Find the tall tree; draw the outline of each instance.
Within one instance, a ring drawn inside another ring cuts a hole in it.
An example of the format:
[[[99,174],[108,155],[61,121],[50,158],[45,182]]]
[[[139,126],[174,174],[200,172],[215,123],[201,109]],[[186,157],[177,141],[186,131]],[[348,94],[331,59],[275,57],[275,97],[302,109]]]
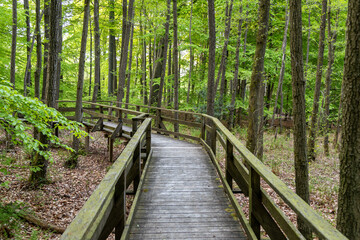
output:
[[[80,122],[82,121],[82,97],[83,93],[84,71],[85,66],[86,48],[88,32],[88,28],[90,11],[90,0],[84,0],[84,10],[83,25],[81,43],[81,47],[79,61],[78,79],[77,86],[77,95],[76,102],[75,117],[75,121]],[[73,149],[77,152],[78,152],[80,143],[78,138],[74,136],[73,139]]]
[[[31,38],[30,27],[31,29],[30,22],[30,21],[29,0],[24,0],[25,19],[26,25],[26,42],[27,58],[29,62],[27,63],[29,67],[25,70],[27,70],[26,77],[24,80],[24,94],[26,97],[27,93],[27,86],[30,86],[31,84],[31,74],[28,73],[31,73]]]
[[[295,176],[296,193],[307,203],[309,204],[309,185],[308,166],[306,142],[306,127],[305,104],[305,88],[304,69],[302,46],[302,17],[301,0],[292,0],[289,2],[290,12],[290,39],[291,65],[293,105],[294,127],[294,154]],[[307,239],[311,239],[311,231],[303,220],[298,216],[297,220],[298,224],[298,228],[305,237]]]
[[[60,51],[59,53],[61,42],[60,28],[61,12],[61,1],[57,0],[51,0],[49,8],[49,21],[50,25],[49,32],[49,46],[47,79],[46,90],[46,97],[45,97],[47,106],[54,108],[56,103],[56,85],[60,76],[60,71],[58,70],[60,58]],[[43,156],[37,153],[33,158],[31,162],[31,166],[36,166],[40,169],[37,171],[31,171],[29,180],[35,185],[42,182],[46,181],[46,177],[48,162]],[[41,150],[45,150],[48,140],[45,135],[40,133],[39,140],[44,145]]]
[[[347,41],[346,45],[343,80],[342,87],[343,94],[342,101],[342,125],[341,146],[339,158],[340,158],[340,185],[338,203],[337,228],[349,239],[358,239],[360,235],[360,151],[359,153],[360,145],[360,90],[360,37],[360,1],[356,0],[348,0],[347,28],[346,37]]]
[[[45,0],[44,3],[44,39],[45,37],[44,46],[44,54],[43,73],[42,93],[42,101],[45,102],[46,100],[46,90],[48,71],[48,65],[49,51],[49,47],[50,29],[49,31],[50,25],[50,0]]]
[[[96,102],[99,94],[100,83],[101,65],[100,59],[101,57],[100,39],[99,18],[99,0],[94,0],[94,35],[95,55],[95,66],[94,87],[92,99],[93,102]]]
[[[328,63],[326,77],[325,103],[325,122],[324,131],[325,135],[324,140],[324,151],[327,156],[329,155],[329,133],[330,123],[329,119],[330,109],[330,90],[331,84],[332,70],[332,66],[334,62],[335,58],[335,44],[337,37],[337,27],[338,23],[339,11],[337,11],[336,22],[336,29],[332,32],[331,25],[331,4],[330,0],[329,0],[328,15],[328,25],[327,23],[328,31]]]
[[[319,109],[319,103],[321,83],[322,75],[323,61],[324,49],[325,45],[324,42],[325,36],[326,20],[327,4],[327,0],[322,0],[322,6],[321,21],[319,37],[318,60],[317,65],[316,80],[314,92],[313,107],[311,118],[311,122],[309,131],[308,144],[308,156],[311,161],[315,160],[315,146],[317,131],[317,120]]]
[[[13,0],[12,3],[12,36],[11,55],[11,64],[10,81],[12,85],[13,89],[15,89],[15,73],[16,55],[17,36],[17,0]]]
[[[256,48],[254,58],[253,68],[251,78],[250,88],[249,111],[249,121],[247,135],[247,141],[246,145],[248,149],[252,152],[257,155],[262,155],[261,151],[257,151],[263,148],[257,146],[260,140],[258,137],[259,127],[261,124],[262,117],[261,112],[263,107],[261,103],[264,96],[262,92],[262,87],[264,80],[264,59],[266,47],[268,31],[269,19],[270,4],[270,0],[259,0],[259,11],[258,9],[259,18],[257,34],[256,43]]]
[[[306,3],[307,6],[309,10],[308,15],[308,27],[307,44],[306,60],[305,67],[305,74],[304,72],[305,78],[305,82],[307,78],[308,68],[309,57],[310,49],[311,26],[311,1],[307,0]]]
[[[127,11],[123,12],[123,15],[127,14],[125,25],[123,25],[122,36],[122,40],[121,55],[119,69],[118,81],[117,102],[117,106],[121,106],[119,102],[122,102],[124,95],[124,88],[126,75],[126,71],[128,56],[128,50],[130,35],[132,16],[133,18],[133,10],[134,0],[129,0],[129,5]],[[127,0],[123,0],[123,5],[124,5]]]
[[[132,20],[129,27],[131,28],[130,45],[129,62],[128,71],[126,75],[127,75],[127,84],[126,89],[127,87],[126,94],[126,103],[129,103],[130,93],[130,89],[131,71],[132,65],[133,47],[133,40],[134,28],[134,24]],[[126,105],[125,108],[128,108],[128,105]],[[134,16],[133,17],[134,19]]]
[[[164,85],[166,69],[167,54],[169,37],[169,30],[170,16],[171,12],[170,9],[171,1],[169,0],[167,0],[167,14],[165,26],[165,27],[164,48],[162,58],[162,63],[161,76],[158,94],[158,101],[157,106],[160,107],[161,107],[162,100],[162,96]]]
[[[190,54],[190,58],[189,75],[188,84],[187,99],[187,103],[189,103],[190,93],[191,78],[193,69],[194,61],[194,54],[192,44],[192,37],[191,32],[192,26],[193,8],[193,0],[191,0],[191,8],[190,15],[189,32],[189,38]]]
[[[177,8],[177,0],[173,0],[173,54],[174,74],[174,109],[177,110],[179,109],[179,71],[178,66],[179,68],[178,57],[179,57],[178,50],[178,35]],[[174,132],[179,132],[179,127],[178,123],[174,123]],[[178,114],[176,111],[174,114],[174,118],[178,120]]]
[[[35,87],[35,97],[39,99],[40,99],[40,81],[42,62],[42,49],[41,36],[40,27],[41,23],[40,10],[40,0],[36,0],[36,25],[35,30],[36,34],[37,54],[37,62],[36,69],[34,77]]]
[[[109,34],[109,46],[108,67],[108,95],[112,95],[114,91],[113,87],[114,87],[115,78],[116,72],[116,65],[115,61],[116,57],[116,53],[115,32],[115,12],[114,14],[115,6],[115,0],[109,0],[109,9],[110,7],[109,14],[109,21],[110,25]]]

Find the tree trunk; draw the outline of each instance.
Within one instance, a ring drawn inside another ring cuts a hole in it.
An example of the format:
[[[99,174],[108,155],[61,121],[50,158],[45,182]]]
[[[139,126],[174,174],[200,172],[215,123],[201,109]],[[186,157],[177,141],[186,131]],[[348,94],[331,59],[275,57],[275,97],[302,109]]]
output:
[[[90,11],[90,0],[84,0],[84,9],[83,28],[81,42],[81,47],[79,61],[79,69],[78,73],[77,92],[76,105],[75,116],[75,121],[80,122],[82,122],[82,100],[83,90],[84,74],[85,62],[86,52],[86,48],[88,32],[88,27]],[[79,149],[80,142],[78,138],[74,136],[73,139],[73,148],[77,153]]]
[[[162,99],[162,94],[164,86],[165,76],[166,70],[167,52],[169,35],[169,31],[170,15],[171,14],[170,7],[171,1],[169,0],[167,0],[167,16],[165,26],[165,31],[164,44],[162,58],[162,63],[161,76],[159,88],[158,93],[158,99],[157,106],[160,107],[161,107]]]
[[[259,130],[260,122],[262,115],[260,114],[262,106],[260,106],[262,94],[261,90],[262,88],[264,77],[264,58],[265,54],[268,31],[269,18],[270,4],[270,0],[259,0],[259,24],[257,35],[256,44],[256,48],[252,73],[250,87],[249,112],[249,121],[247,135],[247,141],[246,146],[252,153],[256,154],[259,138],[258,134]]]
[[[27,47],[26,45],[27,53],[27,58],[28,62],[27,65],[28,67],[25,74],[26,78],[24,80],[24,96],[27,96],[27,91],[28,93],[27,86],[31,85],[31,42],[31,38],[30,27],[31,29],[30,22],[30,21],[29,0],[24,0],[25,19],[26,25],[26,41]]]
[[[167,101],[167,105],[170,105],[173,99],[171,97],[172,83],[172,51],[171,42],[169,43],[168,64],[168,84]]]
[[[285,71],[286,51],[287,40],[287,36],[289,21],[288,12],[288,8],[286,4],[285,17],[285,26],[283,39],[282,46],[282,61],[279,78],[277,94],[276,95],[274,106],[274,109],[272,117],[271,125],[273,128],[274,123],[275,115],[277,111],[277,105],[279,96],[283,97],[282,96],[282,90],[283,82]],[[281,114],[280,114],[280,118],[279,121],[281,121]],[[281,113],[282,109],[280,109],[280,111]]]
[[[339,10],[337,11],[336,22],[336,28],[333,32],[331,29],[331,7],[330,0],[329,0],[328,17],[328,34],[329,42],[328,46],[329,50],[328,59],[328,67],[326,75],[326,83],[325,104],[325,127],[324,131],[325,135],[324,140],[324,150],[326,155],[329,156],[329,134],[330,124],[329,120],[330,108],[330,92],[331,82],[332,66],[334,62],[335,56],[335,44],[337,37],[337,28],[338,24]]]
[[[49,12],[50,16],[49,21],[50,25],[49,32],[49,51],[47,79],[48,79],[46,86],[46,103],[48,107],[54,108],[56,103],[55,98],[56,87],[57,79],[60,78],[60,71],[58,71],[59,63],[60,59],[59,52],[59,45],[61,45],[60,36],[60,31],[61,1],[57,0],[51,0],[51,3],[49,7]],[[48,162],[44,157],[38,153],[36,153],[31,162],[31,166],[37,166],[39,169],[39,171],[31,171],[29,181],[36,186],[40,183],[46,181],[46,177]],[[46,136],[40,133],[39,140],[44,145],[41,150],[46,150],[46,145],[48,144],[48,140]]]
[[[127,75],[127,84],[126,89],[127,87],[126,94],[126,103],[129,103],[130,93],[130,88],[131,72],[132,64],[133,46],[133,40],[134,26],[133,22],[130,22],[130,26],[129,27],[131,28],[130,45],[129,62],[128,72]],[[128,107],[128,105],[125,105],[126,110]]]
[[[308,18],[308,28],[307,45],[306,61],[305,66],[305,81],[307,80],[308,66],[309,59],[310,45],[311,29],[311,3],[309,3],[309,0],[307,0],[306,5],[307,5],[309,9]]]
[[[100,59],[101,57],[100,39],[99,18],[99,0],[94,0],[94,35],[95,55],[95,72],[94,87],[92,101],[96,103],[99,92],[100,85],[101,65]]]
[[[15,89],[15,75],[16,53],[17,35],[17,0],[13,0],[12,3],[12,36],[11,55],[11,64],[10,81],[12,85],[13,89]]]
[[[92,34],[92,21],[91,14],[89,14],[89,22],[90,28],[89,26],[90,34],[90,66],[89,73],[90,71],[89,76],[89,88],[88,95],[90,98],[91,94],[92,78],[92,43],[93,39]]]
[[[343,81],[342,88],[343,94],[342,103],[343,107],[342,114],[342,126],[343,126],[341,139],[340,160],[340,185],[338,203],[337,228],[349,239],[358,239],[360,235],[360,154],[359,150],[360,148],[360,103],[360,77],[360,11],[360,1],[356,0],[349,0],[348,4],[347,27],[346,39],[347,39],[345,55]]]
[[[309,160],[315,161],[315,154],[315,144],[317,132],[317,126],[316,126],[319,109],[319,103],[320,93],[322,74],[323,62],[324,48],[325,44],[324,43],[326,23],[327,0],[322,0],[322,10],[320,30],[319,38],[319,42],[318,59],[317,66],[316,81],[314,93],[313,105],[313,109],[311,118],[311,122],[309,131],[308,144],[308,154]]]
[[[234,121],[235,103],[237,94],[238,82],[238,74],[240,61],[240,57],[241,37],[241,32],[243,20],[244,19],[240,17],[239,23],[238,28],[238,33],[237,44],[235,62],[236,60],[234,71],[234,76],[232,85],[232,95],[230,107],[229,120],[229,129],[232,129],[234,126]],[[242,15],[242,6],[241,4],[239,11],[240,16]]]
[[[44,54],[43,73],[42,93],[42,101],[45,102],[46,100],[46,92],[48,68],[49,48],[49,43],[50,33],[49,29],[50,25],[50,0],[45,0],[44,3],[44,35],[45,39],[44,44]]]
[[[134,11],[133,10],[134,0],[130,0],[129,3],[126,20],[125,27],[122,32],[123,32],[122,36],[123,42],[121,52],[121,58],[119,68],[118,83],[117,102],[118,102],[116,106],[121,107],[120,101],[121,102],[123,101],[124,93],[124,88],[126,75],[126,71],[128,56],[128,51],[130,34],[131,26],[131,22],[133,18]],[[127,1],[128,0],[124,0],[123,3]],[[125,15],[126,11],[122,13]]]
[[[190,95],[191,77],[193,69],[194,61],[194,55],[192,45],[191,32],[192,24],[193,6],[193,0],[191,0],[191,7],[190,18],[189,35],[190,54],[190,59],[189,76],[188,85],[187,98],[187,102],[188,104],[190,99]]]
[[[42,49],[41,36],[40,27],[41,23],[40,4],[40,0],[36,0],[36,25],[35,30],[36,34],[37,54],[37,61],[36,70],[34,75],[35,87],[35,97],[39,99],[40,99],[40,81],[42,62]]]
[[[177,0],[173,0],[173,53],[174,73],[174,109],[177,110],[179,109],[179,80],[178,59],[178,35],[177,10]],[[174,125],[174,132],[179,132],[179,126],[176,122]],[[174,114],[174,117],[177,121],[178,117],[178,113],[176,111]]]
[[[115,29],[115,16],[114,12],[115,8],[115,0],[109,0],[109,10],[110,8],[109,15],[109,21],[110,25],[109,34],[109,47],[108,68],[108,95],[110,96],[114,94],[114,85],[116,73],[116,63],[114,63],[114,62],[116,58],[116,54]]]
[[[293,111],[294,119],[294,148],[295,176],[296,192],[305,202],[309,204],[309,187],[308,166],[306,142],[306,128],[305,105],[305,84],[303,64],[302,41],[302,25],[301,4],[301,0],[292,0],[289,2],[290,10],[290,43],[292,78]],[[312,239],[312,235],[310,229],[305,222],[298,216],[297,220],[299,231],[303,234],[306,239]]]

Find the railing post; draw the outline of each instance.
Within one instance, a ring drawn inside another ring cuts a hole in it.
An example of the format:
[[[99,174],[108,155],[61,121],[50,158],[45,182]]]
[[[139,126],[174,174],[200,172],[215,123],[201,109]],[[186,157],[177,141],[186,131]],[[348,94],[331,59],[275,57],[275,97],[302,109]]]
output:
[[[137,105],[136,107],[136,111],[140,112],[140,106]]]
[[[149,155],[151,150],[151,122],[148,126],[148,128],[146,130],[146,158],[144,162],[144,166],[145,164],[146,159],[150,156]]]
[[[118,181],[115,186],[115,190],[114,197],[115,206],[118,207],[118,213],[117,217],[119,218],[119,222],[115,227],[115,238],[116,240],[120,240],[125,226],[126,218],[126,171],[124,171],[124,172],[120,177]]]
[[[225,174],[226,180],[232,190],[233,188],[233,179],[230,173],[229,168],[230,162],[233,167],[234,159],[233,150],[233,146],[231,142],[227,139],[226,140],[226,155],[225,170],[226,168]]]
[[[90,128],[88,127],[86,127],[86,131],[88,135],[86,136],[85,141],[85,152],[87,153],[89,152],[90,138],[89,134],[90,132]]]
[[[137,191],[138,186],[140,181],[141,173],[141,140],[136,147],[133,154],[133,163],[136,173],[136,174],[133,181],[133,190],[135,194]]]
[[[161,129],[161,110],[160,109],[156,109],[156,123],[155,124],[157,128]]]
[[[213,125],[210,127],[212,127],[210,135],[210,144],[211,144],[210,146],[215,156],[216,156],[216,128],[215,124],[211,124]]]
[[[202,116],[202,121],[201,134],[201,138],[205,141],[206,140],[205,136],[206,128],[205,118],[206,117]]]
[[[99,108],[99,112],[102,113],[103,113],[103,106],[100,106]]]
[[[137,130],[138,124],[138,119],[132,119],[132,130],[131,137],[134,135]]]
[[[113,111],[112,107],[109,107],[108,110],[108,115],[112,116],[112,109]],[[114,103],[110,102],[110,106],[114,105],[112,104]]]
[[[250,169],[250,180],[249,199],[249,203],[250,223],[251,227],[258,239],[260,239],[260,224],[258,220],[256,218],[254,213],[257,209],[257,203],[261,203],[261,195],[260,180],[260,176],[251,166]]]

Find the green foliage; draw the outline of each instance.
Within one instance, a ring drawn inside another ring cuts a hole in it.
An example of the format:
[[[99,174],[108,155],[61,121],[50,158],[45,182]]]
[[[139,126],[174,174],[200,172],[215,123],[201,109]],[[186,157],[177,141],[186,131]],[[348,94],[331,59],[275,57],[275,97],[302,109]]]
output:
[[[16,203],[5,204],[1,202],[0,203],[0,239],[4,239],[13,238],[14,236],[13,230],[19,229],[19,225],[18,221],[22,212],[22,204]]]
[[[56,122],[55,126],[61,129],[68,130],[77,137],[82,137],[87,134],[79,128],[81,124],[68,120],[61,114],[54,109],[48,107],[37,99],[26,97],[23,96],[16,91],[11,89],[10,84],[4,80],[0,80],[0,128],[4,129],[11,137],[12,142],[15,144],[22,145],[27,151],[34,151],[48,159],[51,159],[50,153],[42,150],[46,146],[33,137],[30,133],[32,127],[46,136],[52,144],[59,146],[71,151],[72,149],[60,141],[60,139],[53,134],[53,130],[50,126],[52,122]],[[20,115],[25,121],[31,125],[26,124],[20,119]],[[36,168],[31,170],[36,171]]]

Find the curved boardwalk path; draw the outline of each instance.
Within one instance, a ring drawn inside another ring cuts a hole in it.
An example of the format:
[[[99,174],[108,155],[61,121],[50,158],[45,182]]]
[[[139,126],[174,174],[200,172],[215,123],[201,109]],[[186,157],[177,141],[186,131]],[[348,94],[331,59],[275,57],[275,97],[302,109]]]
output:
[[[210,159],[205,151],[198,145],[156,134],[152,134],[152,143],[153,155],[148,167],[142,188],[142,191],[130,230],[129,239],[246,239],[238,221],[233,218],[233,210],[227,198]]]

